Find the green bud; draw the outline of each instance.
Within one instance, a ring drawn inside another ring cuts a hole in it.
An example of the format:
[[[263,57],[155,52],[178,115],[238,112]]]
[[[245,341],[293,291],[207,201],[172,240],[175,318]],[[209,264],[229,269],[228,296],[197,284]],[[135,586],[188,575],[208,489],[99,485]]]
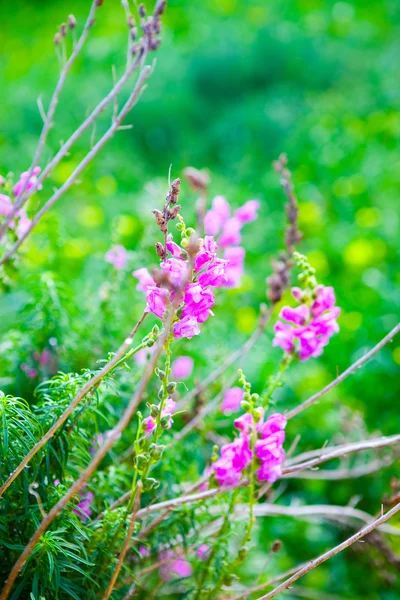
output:
[[[170,423],[170,419],[171,419],[169,415],[167,415],[162,417],[160,423],[162,428],[166,430],[167,429],[169,428]]]
[[[136,456],[136,466],[139,472],[143,472],[146,468],[148,464],[148,459],[144,454],[140,454]]]
[[[250,403],[244,400],[241,403],[241,407],[247,412],[249,411],[251,407]]]
[[[164,387],[160,387],[158,394],[158,398],[161,400],[162,400],[164,391],[163,388]]]
[[[167,384],[167,392],[171,394],[175,392],[177,384],[176,382],[172,381]]]
[[[160,331],[158,326],[156,325],[154,325],[152,329],[152,334],[156,337],[158,336]]]
[[[152,457],[157,461],[161,459],[165,446],[161,445],[153,444],[149,447],[149,451]]]
[[[186,236],[189,237],[195,233],[195,230],[191,227],[190,227],[186,229]]]
[[[263,410],[260,408],[256,408],[253,412],[253,417],[254,415],[255,422],[259,422],[261,419],[263,415]]]
[[[160,369],[156,368],[155,372],[157,377],[162,381],[165,377],[165,371],[164,371]]]
[[[251,399],[253,403],[256,403],[259,399],[259,395],[260,394],[255,393],[251,394]]]
[[[184,224],[179,222],[176,225],[176,229],[179,231],[183,231],[184,229]]]
[[[188,240],[184,238],[185,239],[182,239],[181,243],[182,247],[186,248],[188,245]]]
[[[160,484],[156,479],[152,478],[146,478],[144,481],[143,490],[147,492],[158,488]]]
[[[150,413],[152,417],[157,417],[160,411],[158,406],[154,404],[150,404],[152,405],[149,405]]]
[[[152,347],[153,346],[155,342],[154,339],[151,339],[149,338],[146,343],[147,348],[148,347]]]

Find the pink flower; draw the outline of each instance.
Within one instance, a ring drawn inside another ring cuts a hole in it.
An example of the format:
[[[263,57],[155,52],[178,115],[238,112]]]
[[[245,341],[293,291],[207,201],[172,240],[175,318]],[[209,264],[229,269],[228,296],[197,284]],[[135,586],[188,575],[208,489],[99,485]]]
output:
[[[106,253],[105,258],[106,262],[111,264],[118,270],[124,269],[126,267],[128,256],[127,251],[124,246],[120,245],[115,245]]]
[[[285,352],[293,352],[295,348],[295,341],[298,340],[298,356],[302,362],[312,357],[317,357],[321,355],[331,336],[339,331],[339,327],[336,321],[340,313],[340,309],[335,306],[335,295],[332,287],[318,285],[315,289],[315,299],[310,309],[304,303],[295,308],[287,307],[282,308],[279,316],[294,325],[290,325],[279,321],[275,324],[275,335],[272,346],[280,346]],[[303,292],[298,288],[292,288],[292,295],[299,300],[303,300]]]
[[[0,215],[7,216],[12,212],[13,208],[13,204],[12,204],[10,199],[7,195],[1,194],[0,195]]]
[[[329,286],[318,285],[315,289],[316,297],[315,301],[312,305],[311,309],[313,316],[317,317],[327,310],[331,309],[335,306],[336,300],[333,287]]]
[[[147,304],[146,311],[151,312],[160,318],[162,318],[165,312],[168,300],[168,293],[166,289],[155,286],[147,286],[146,291],[146,296]]]
[[[183,578],[190,577],[193,572],[192,568],[190,564],[183,556],[181,552],[177,552],[171,549],[162,551],[159,555],[160,560],[171,559],[161,565],[160,570],[160,577],[166,581],[170,580],[173,574]]]
[[[147,287],[152,286],[156,286],[155,282],[146,268],[142,268],[132,272],[132,275],[139,280],[136,290],[146,293]]]
[[[207,319],[210,314],[213,314],[210,309],[214,306],[215,300],[213,292],[209,289],[203,289],[200,284],[192,283],[185,288],[184,300],[185,304],[182,314],[183,317],[188,316],[195,317],[198,323],[202,323]]]
[[[238,418],[234,420],[234,426],[243,433],[246,434],[250,433],[253,427],[253,418],[251,414],[246,412]]]
[[[285,324],[279,321],[274,325],[275,336],[273,340],[272,345],[281,347],[284,351],[288,352],[292,352],[294,349],[294,342],[293,344],[294,336],[294,328],[290,325]]]
[[[174,338],[180,338],[184,337],[190,339],[194,336],[200,334],[200,330],[199,328],[197,318],[189,316],[184,316],[181,320],[174,324],[173,328]]]
[[[225,272],[228,280],[224,283],[225,287],[234,288],[240,285],[241,278],[244,272],[244,267],[245,249],[240,246],[233,246],[229,247],[226,247],[224,253],[224,259],[229,261],[225,268]]]
[[[205,236],[202,247],[199,253],[195,256],[194,267],[195,272],[198,272],[204,268],[212,262],[216,257],[216,251],[218,247],[213,237],[211,236]]]
[[[35,186],[36,186],[38,181],[37,176],[41,171],[41,167],[35,167],[32,172],[32,176],[29,179],[27,186],[25,183],[29,173],[28,171],[22,173],[19,181],[15,184],[14,189],[14,193],[17,197],[21,192],[24,186],[26,185],[25,191],[29,191]],[[43,189],[41,185],[38,185],[37,190]]]
[[[237,210],[234,213],[236,218],[242,223],[246,223],[251,222],[257,219],[257,211],[261,203],[257,200],[250,200]]]
[[[234,217],[227,220],[224,225],[221,235],[219,239],[219,243],[220,247],[226,247],[224,246],[239,244],[241,240],[240,232],[242,225],[241,221],[235,217]]]
[[[229,486],[234,485],[240,481],[242,477],[242,471],[251,463],[251,452],[249,446],[248,437],[244,436],[238,438],[231,443],[224,445],[221,449],[221,457],[214,462],[212,466],[214,471],[215,477],[219,484],[223,486]]]
[[[192,357],[186,356],[179,356],[172,364],[172,370],[171,368],[173,378],[179,380],[187,379],[191,374],[193,370],[194,362]]]
[[[272,434],[285,429],[287,422],[286,418],[280,413],[275,413],[270,416],[267,420],[260,428],[260,434],[261,438],[265,438]]]
[[[309,308],[303,304],[295,308],[288,307],[283,307],[280,312],[279,317],[285,320],[298,325],[302,325],[308,320],[310,313]]]
[[[87,492],[83,497],[81,501],[74,507],[72,509],[73,512],[78,515],[82,522],[84,522],[91,517],[92,513],[90,506],[94,499],[94,494],[91,492]]]
[[[243,398],[243,389],[239,387],[234,387],[229,389],[225,392],[221,406],[221,409],[224,414],[229,414],[233,412],[237,412],[240,409]]]
[[[167,250],[171,253],[173,257],[180,259],[182,259],[182,256],[183,252],[182,248],[172,241],[168,241],[166,245]]]
[[[201,560],[207,560],[208,556],[207,556],[209,552],[210,548],[208,544],[201,544],[197,550],[196,552],[196,556]]]
[[[229,217],[230,213],[230,208],[229,204],[224,197],[220,196],[216,196],[213,200],[212,205],[212,209],[206,213],[204,220],[204,224],[205,232],[210,235],[214,235],[218,234],[222,226]]]
[[[20,366],[21,370],[26,374],[28,378],[33,379],[38,376],[38,370],[32,367],[26,363],[22,362]]]
[[[303,291],[298,287],[292,287],[291,290],[292,295],[298,302],[302,302],[303,296]]]
[[[215,259],[213,263],[199,276],[199,282],[201,286],[205,287],[209,286],[214,287],[221,287],[227,279],[225,272],[227,261],[222,259]]]
[[[180,286],[183,282],[187,274],[187,264],[185,261],[174,259],[176,258],[171,258],[161,263],[161,269],[163,273],[168,275],[172,283],[176,286]]]

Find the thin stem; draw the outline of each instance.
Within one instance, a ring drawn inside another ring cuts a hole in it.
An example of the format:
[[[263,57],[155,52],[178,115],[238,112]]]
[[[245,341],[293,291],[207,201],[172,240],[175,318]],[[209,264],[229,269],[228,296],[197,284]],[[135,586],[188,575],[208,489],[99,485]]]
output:
[[[400,322],[375,346],[340,375],[320,391],[298,406],[285,414],[286,418],[289,419],[295,416],[319,400],[324,395],[366,363],[369,360],[378,352],[390,341],[395,337],[400,330]]]
[[[113,136],[120,126],[123,120],[130,111],[137,101],[142,90],[145,82],[150,75],[152,70],[150,66],[145,66],[142,70],[135,86],[127,101],[122,109],[107,131],[92,148],[70,176],[37,213],[24,233],[14,244],[9,251],[4,254],[0,260],[0,265],[5,263],[16,251],[21,245],[41,219],[44,214],[48,212],[55,203],[73,184],[82,172],[87,166],[96,156],[103,147]]]
[[[59,418],[39,441],[35,445],[24,458],[15,470],[10,475],[4,484],[0,488],[0,497],[23,470],[37,453],[49,440],[64,423],[78,405],[92,388],[100,382],[110,371],[116,367],[124,356],[130,345],[132,344],[134,336],[148,314],[145,310],[142,315],[129,335],[125,340],[116,353],[113,358],[84,385],[67,408]]]
[[[347,548],[373,531],[383,524],[400,511],[400,503],[395,506],[385,514],[364,527],[355,534],[347,539],[343,542],[316,558],[307,563],[293,575],[270,592],[258,598],[258,600],[269,600],[290,587],[293,583],[312,570],[321,564]]]
[[[116,566],[108,587],[103,597],[103,600],[107,600],[110,596],[113,590],[121,569],[127,552],[129,548],[135,525],[138,508],[140,504],[140,500],[142,489],[142,483],[143,482],[139,481],[136,487],[134,498],[133,508],[129,525],[126,537]]]
[[[93,24],[94,20],[94,15],[98,6],[97,0],[93,0],[86,22],[81,35],[69,59],[63,67],[58,81],[52,97],[50,103],[46,118],[41,132],[36,150],[32,163],[28,171],[28,175],[23,183],[21,190],[14,205],[12,213],[8,217],[0,229],[0,240],[1,240],[9,224],[20,208],[25,202],[28,196],[25,195],[26,189],[34,168],[38,165],[45,145],[48,133],[52,125],[52,120],[54,116],[61,92],[70,70],[85,42],[87,38],[89,31]]]

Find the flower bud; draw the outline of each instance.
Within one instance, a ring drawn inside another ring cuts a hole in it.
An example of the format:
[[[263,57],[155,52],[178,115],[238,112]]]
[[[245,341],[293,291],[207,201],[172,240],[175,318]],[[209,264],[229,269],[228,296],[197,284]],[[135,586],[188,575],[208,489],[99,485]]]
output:
[[[156,369],[156,376],[162,381],[165,377],[165,371],[164,371],[160,369]]]
[[[163,416],[160,421],[160,424],[163,429],[168,429],[170,425],[171,418],[170,415],[165,415],[167,416]]]
[[[71,13],[68,17],[68,26],[70,30],[72,30],[76,27],[77,23],[77,21],[74,15],[72,14]]]
[[[177,223],[176,225],[176,229],[179,231],[183,231],[184,230],[184,226],[183,223]]]
[[[140,454],[136,456],[136,466],[139,472],[145,470],[148,464],[148,459],[144,454]]]
[[[142,4],[140,4],[139,9],[139,13],[140,17],[144,18],[146,14],[146,10],[144,5]]]
[[[62,37],[65,37],[67,32],[67,27],[65,23],[62,23],[60,27],[60,32]]]
[[[241,406],[247,413],[250,410],[251,406],[249,402],[244,400],[241,402]]]
[[[152,329],[152,333],[156,338],[159,334],[159,330],[160,332],[158,325],[154,325]]]
[[[172,381],[168,383],[167,388],[168,393],[171,394],[175,392],[177,384],[177,383]]]
[[[149,453],[150,451],[152,457],[157,461],[161,459],[165,446],[161,445],[153,444],[149,447]]]
[[[156,479],[152,478],[149,477],[144,480],[143,490],[147,492],[150,491],[154,490],[158,488],[160,484]]]
[[[56,46],[60,45],[61,41],[61,34],[58,32],[57,32],[54,37],[54,42],[55,46]]]
[[[157,417],[160,411],[158,405],[152,404],[150,406],[149,404],[150,413],[152,417]]]
[[[152,347],[153,346],[155,342],[154,339],[148,339],[146,343],[147,348],[148,347]]]
[[[189,237],[195,233],[195,231],[192,227],[188,227],[190,228],[187,228],[186,232],[186,236]]]

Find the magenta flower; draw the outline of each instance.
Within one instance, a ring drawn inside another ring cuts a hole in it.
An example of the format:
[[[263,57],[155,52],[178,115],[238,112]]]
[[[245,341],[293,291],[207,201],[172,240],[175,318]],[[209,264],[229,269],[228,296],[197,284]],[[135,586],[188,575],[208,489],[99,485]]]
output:
[[[6,216],[7,217],[11,213],[13,209],[13,205],[8,195],[0,194],[0,215]]]
[[[174,259],[176,258],[171,258],[161,263],[161,268],[164,274],[168,275],[172,283],[176,286],[180,286],[186,278],[187,274],[187,264],[185,261]]]
[[[240,246],[231,246],[225,248],[224,255],[224,259],[228,261],[228,263],[225,269],[225,273],[227,277],[227,281],[225,283],[225,287],[234,288],[238,287],[240,284],[241,278],[244,272],[244,267],[245,249]]]
[[[197,318],[189,316],[184,316],[181,320],[174,324],[173,328],[174,338],[180,338],[184,337],[190,339],[194,336],[200,334],[200,330],[199,328]]]
[[[251,222],[257,219],[257,210],[259,209],[260,203],[258,200],[250,200],[237,210],[234,212],[235,216],[242,224],[245,223]]]
[[[172,560],[169,560],[160,567],[160,577],[166,581],[170,580],[174,574],[182,578],[191,577],[193,570],[189,562],[184,558],[182,554],[171,549],[163,551],[159,554],[160,561],[169,558]]]
[[[221,486],[229,486],[234,485],[240,481],[242,477],[242,471],[250,464],[252,456],[249,444],[249,439],[245,436],[241,436],[233,441],[232,443],[224,445],[221,449],[221,457],[215,461],[212,465],[216,479]]]
[[[152,277],[146,268],[142,268],[132,272],[133,276],[138,279],[139,282],[136,289],[145,293],[146,293],[147,287],[152,286],[156,286],[156,284]]]
[[[24,362],[20,364],[20,369],[26,374],[28,378],[33,379],[36,377],[37,377],[38,373],[37,369],[34,368],[27,364],[27,363]]]
[[[121,270],[125,268],[127,263],[128,255],[127,251],[124,246],[120,245],[115,245],[106,253],[105,258],[106,262],[112,264],[117,270]]]
[[[331,336],[340,330],[336,320],[340,313],[340,309],[334,306],[335,298],[333,288],[320,285],[315,288],[315,299],[310,309],[304,303],[295,308],[287,307],[282,308],[279,317],[286,320],[289,324],[278,321],[274,327],[275,335],[272,346],[280,346],[285,352],[293,352],[298,347],[298,355],[301,361],[306,360],[311,357],[317,357],[321,355]],[[295,298],[302,298],[304,293],[298,288],[293,288],[292,293]]]
[[[228,414],[239,411],[243,397],[243,389],[239,387],[234,387],[229,389],[225,392],[221,406],[221,409],[224,414]]]
[[[32,172],[32,176],[30,177],[28,182],[25,188],[25,191],[29,191],[35,186],[37,185],[38,181],[37,177],[41,171],[41,167],[35,167]],[[13,190],[16,197],[20,194],[22,190],[29,173],[28,171],[21,173],[20,179],[15,185]],[[43,189],[41,185],[38,185],[37,190]]]
[[[172,254],[173,257],[180,259],[182,259],[182,257],[183,251],[181,247],[171,240],[166,243],[166,247],[168,251]]]
[[[213,287],[221,287],[227,278],[225,272],[227,261],[223,259],[214,259],[213,263],[199,276],[199,283],[204,287],[210,286]]]
[[[240,232],[242,227],[242,223],[237,217],[232,217],[225,222],[221,235],[219,239],[219,243],[220,247],[226,247],[224,246],[239,244],[241,240],[241,236]]]
[[[168,293],[166,289],[148,285],[146,289],[146,296],[147,304],[146,311],[151,312],[157,316],[157,317],[162,318],[165,312],[167,306],[168,300]]]
[[[204,224],[205,232],[210,235],[214,235],[218,234],[222,226],[229,217],[230,213],[230,206],[224,197],[220,196],[216,196],[213,200],[212,205],[212,209],[205,214]]]
[[[262,439],[266,438],[270,435],[277,432],[285,429],[287,422],[286,418],[280,413],[275,413],[270,416],[267,420],[260,428],[260,435]]]
[[[188,316],[195,317],[198,323],[203,323],[212,313],[211,309],[214,305],[215,301],[215,297],[211,289],[203,288],[198,284],[194,283],[188,285],[185,289],[184,300],[185,306],[182,313],[183,317]]]
[[[216,251],[218,247],[213,237],[211,236],[205,236],[202,247],[200,251],[195,258],[194,267],[195,272],[198,272],[203,269],[213,261],[216,257]]]
[[[94,499],[94,494],[91,492],[87,492],[82,498],[82,499],[76,506],[72,508],[72,512],[78,515],[82,522],[86,522],[85,521],[92,516],[92,511],[90,506]]]
[[[180,356],[172,363],[172,367],[171,371],[172,373],[172,377],[177,380],[181,380],[186,379],[192,374],[194,363],[193,358],[186,356]]]
[[[196,552],[196,556],[202,561],[207,560],[210,548],[208,544],[201,544],[197,550]]]

